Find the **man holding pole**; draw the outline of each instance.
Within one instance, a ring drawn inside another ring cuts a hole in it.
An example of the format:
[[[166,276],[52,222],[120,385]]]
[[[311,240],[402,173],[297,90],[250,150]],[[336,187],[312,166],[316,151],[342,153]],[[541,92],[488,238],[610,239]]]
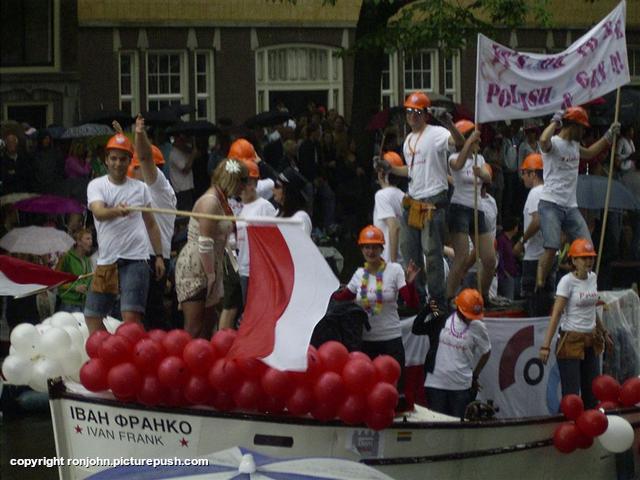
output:
[[[569,107],[568,109],[556,112],[542,134],[539,142],[542,153],[544,182],[538,207],[542,233],[544,250],[538,262],[535,292],[542,291],[554,261],[555,255],[560,246],[561,230],[566,233],[570,241],[580,238],[590,239],[590,234],[585,221],[578,209],[576,196],[579,162],[581,158],[588,160],[596,156],[613,143],[613,137],[619,133],[620,124],[616,122],[612,124],[603,137],[586,149],[579,144],[583,136],[586,128],[590,128],[587,112],[581,107]],[[554,135],[557,128],[561,128],[558,134]]]

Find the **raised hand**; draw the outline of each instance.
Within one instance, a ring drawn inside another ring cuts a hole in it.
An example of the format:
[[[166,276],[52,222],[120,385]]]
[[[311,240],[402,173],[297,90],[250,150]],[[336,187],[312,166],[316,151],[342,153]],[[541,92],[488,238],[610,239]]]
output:
[[[406,268],[405,277],[406,282],[408,283],[412,283],[415,279],[419,272],[420,272],[421,268],[416,265],[412,259],[410,259],[408,264]]]
[[[122,127],[117,120],[113,120],[112,123],[112,127],[116,132],[118,134],[123,134],[123,132],[124,132]]]

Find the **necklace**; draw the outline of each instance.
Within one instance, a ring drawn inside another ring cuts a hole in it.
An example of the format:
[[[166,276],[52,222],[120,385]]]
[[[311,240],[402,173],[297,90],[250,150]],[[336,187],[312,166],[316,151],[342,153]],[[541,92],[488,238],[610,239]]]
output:
[[[425,125],[423,129],[420,132],[415,141],[413,146],[411,146],[411,140],[409,137],[407,140],[407,146],[410,153],[412,157],[411,160],[411,167],[413,167],[417,146],[423,133],[426,130],[427,126]],[[415,132],[411,134],[415,136]]]
[[[360,296],[363,309],[370,315],[376,315],[380,313],[382,309],[382,290],[383,284],[382,279],[384,270],[387,264],[383,261],[375,273],[376,283],[376,300],[374,308],[372,310],[368,297],[368,288],[370,275],[369,264],[365,261],[364,268],[364,272],[361,283],[360,290]]]
[[[463,338],[468,329],[470,324],[465,324],[465,326],[461,332],[456,331],[455,326],[455,321],[457,317],[458,316],[454,314],[451,319],[450,326],[450,332],[453,337],[458,338]]]

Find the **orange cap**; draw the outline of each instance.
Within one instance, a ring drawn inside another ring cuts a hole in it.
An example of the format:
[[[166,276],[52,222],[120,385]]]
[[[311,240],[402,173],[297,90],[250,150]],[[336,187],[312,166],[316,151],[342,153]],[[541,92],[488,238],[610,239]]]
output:
[[[386,162],[388,162],[391,166],[400,167],[404,165],[404,163],[400,155],[393,151],[389,151],[384,153],[383,158]]]
[[[229,150],[227,157],[233,159],[244,161],[250,160],[255,162],[257,158],[256,152],[253,146],[250,142],[243,138],[239,138],[232,143]]]
[[[248,170],[248,174],[249,178],[259,179],[260,178],[260,174],[258,165],[253,161],[249,160],[243,160],[243,164],[245,165]]]
[[[431,102],[428,96],[424,92],[418,91],[408,95],[404,103],[404,108],[425,109],[431,106]]]
[[[595,257],[596,253],[592,243],[588,240],[583,238],[579,238],[573,241],[569,249],[569,256],[573,258],[580,257]]]
[[[525,158],[522,163],[520,167],[521,170],[543,170],[543,162],[542,155],[538,153],[529,153]]]
[[[564,120],[571,121],[579,124],[585,127],[589,128],[590,126],[588,119],[588,115],[585,109],[581,107],[569,107],[566,111],[563,117]]]
[[[455,301],[457,309],[467,318],[471,320],[475,320],[482,319],[483,317],[484,302],[482,296],[479,291],[475,289],[468,288],[462,290],[457,296]]]
[[[472,121],[468,120],[460,120],[454,124],[456,128],[463,136],[466,135],[471,132],[475,129],[475,125]]]
[[[379,228],[372,225],[370,225],[361,230],[358,240],[358,245],[384,245],[385,241],[383,232]]]
[[[106,146],[106,150],[114,149],[123,151],[129,154],[130,158],[134,155],[134,150],[132,142],[125,135],[121,134],[116,134],[109,139]]]

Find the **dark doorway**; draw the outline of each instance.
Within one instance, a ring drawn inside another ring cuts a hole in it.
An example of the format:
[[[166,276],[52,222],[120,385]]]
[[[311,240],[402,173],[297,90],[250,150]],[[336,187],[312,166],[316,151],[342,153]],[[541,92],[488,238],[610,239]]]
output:
[[[24,122],[37,129],[44,129],[47,125],[47,104],[41,104],[39,105],[25,105],[7,106],[7,119],[16,121],[21,123]]]
[[[269,91],[269,103],[270,109],[274,109],[279,102],[283,103],[291,114],[297,117],[308,111],[307,106],[311,100],[318,106],[322,106],[327,107],[328,99],[328,90],[315,90],[301,91],[297,90],[295,91]]]

